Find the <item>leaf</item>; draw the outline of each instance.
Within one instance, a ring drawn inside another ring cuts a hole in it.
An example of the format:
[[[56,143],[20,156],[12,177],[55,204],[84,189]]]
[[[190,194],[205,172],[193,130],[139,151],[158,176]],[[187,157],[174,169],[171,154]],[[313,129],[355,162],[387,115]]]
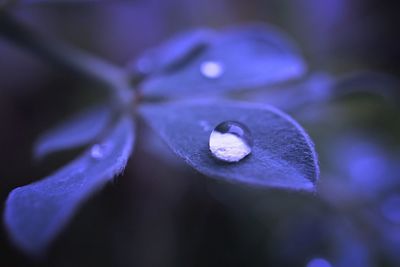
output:
[[[210,44],[215,35],[215,32],[208,29],[198,29],[192,31],[181,33],[177,35],[158,47],[151,49],[143,54],[136,62],[136,66],[140,72],[148,74],[151,73],[160,72],[180,65]]]
[[[281,188],[297,190],[313,191],[319,175],[319,169],[313,143],[305,132],[293,119],[272,107],[231,102],[221,104],[215,103],[180,103],[161,105],[149,105],[141,107],[140,112],[144,118],[161,136],[177,155],[184,159],[187,163],[200,172],[208,176],[229,181],[274,188]],[[241,122],[249,128],[253,136],[254,146],[250,155],[237,163],[223,164],[213,158],[208,148],[209,136],[214,127],[220,123],[229,120]]]
[[[400,96],[398,88],[400,84],[400,80],[395,76],[388,74],[379,72],[369,71],[360,71],[352,73],[340,77],[334,88],[335,97],[340,99],[345,96],[353,94],[368,93],[374,95],[381,96],[390,103],[397,104],[400,100]]]
[[[326,177],[322,191],[326,188],[325,196],[334,201],[343,205],[349,205],[349,203],[361,203],[378,199],[385,193],[396,187],[400,177],[399,161],[396,157],[395,153],[391,153],[385,146],[383,142],[384,136],[380,137],[381,141],[376,137],[376,133],[369,135],[363,132],[353,130],[347,131],[342,128],[339,134],[331,131],[332,136],[328,137],[330,141],[325,143],[326,158],[330,159],[329,164],[326,168]]]
[[[269,85],[299,77],[304,74],[306,68],[303,60],[295,47],[287,37],[275,29],[263,26],[249,26],[227,30],[209,39],[209,43],[204,49],[188,60],[172,69],[165,69],[152,75],[142,83],[142,90],[145,95],[153,97],[164,97],[189,94],[201,94],[208,95],[212,93],[217,94]],[[211,76],[206,73],[211,70]]]
[[[328,73],[320,72],[310,74],[307,78],[295,83],[285,84],[269,90],[260,90],[255,92],[251,92],[244,97],[251,102],[263,103],[272,105],[286,111],[298,111],[309,107],[313,105],[324,104],[332,98],[332,91],[335,81],[334,77]]]
[[[122,117],[102,143],[85,152],[82,156],[44,179],[34,183],[14,189],[7,198],[4,216],[5,224],[12,240],[15,244],[26,252],[34,255],[43,253],[45,249],[68,222],[81,203],[86,200],[89,196],[102,187],[115,176],[122,172],[130,155],[134,141],[134,133],[133,124],[130,117]],[[101,146],[101,155],[98,147]]]
[[[39,159],[57,151],[70,149],[79,147],[89,143],[99,136],[110,122],[111,118],[111,110],[104,106],[96,106],[76,114],[71,118],[43,134],[36,142],[34,148],[34,156]]]

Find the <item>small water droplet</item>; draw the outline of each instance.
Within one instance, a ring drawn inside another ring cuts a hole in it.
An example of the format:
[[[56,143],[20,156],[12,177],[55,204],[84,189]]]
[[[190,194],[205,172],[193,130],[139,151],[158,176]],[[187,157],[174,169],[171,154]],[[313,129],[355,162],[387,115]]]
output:
[[[209,143],[209,148],[213,156],[218,159],[227,162],[237,162],[241,160],[251,153],[252,149],[252,143],[253,143],[251,134],[248,128],[244,125],[238,122],[232,121],[227,121],[221,123],[215,127],[210,136]]]
[[[98,159],[96,160],[102,159],[105,155],[105,146],[100,144],[95,144],[91,149],[90,154],[93,159]]]
[[[221,63],[214,61],[206,61],[201,64],[200,68],[201,74],[210,79],[214,79],[218,78],[223,74],[224,70],[224,69]]]
[[[311,260],[310,260],[306,266],[309,267],[332,267],[331,263],[325,259],[323,258],[315,258]]]

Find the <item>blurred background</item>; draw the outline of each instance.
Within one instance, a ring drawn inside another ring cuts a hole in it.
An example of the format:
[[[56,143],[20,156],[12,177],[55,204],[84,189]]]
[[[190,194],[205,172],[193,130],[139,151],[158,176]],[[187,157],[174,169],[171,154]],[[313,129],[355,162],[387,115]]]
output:
[[[148,48],[156,46],[178,32],[199,27],[221,28],[249,22],[263,22],[275,25],[292,37],[308,62],[310,76],[320,78],[311,85],[315,93],[303,96],[312,98],[324,91],[320,77],[341,92],[332,100],[314,100],[300,107],[290,108],[291,94],[264,100],[280,107],[298,120],[307,130],[315,141],[321,162],[321,179],[317,196],[281,191],[252,189],[216,181],[202,176],[180,162],[142,122],[135,151],[124,174],[87,202],[52,246],[46,258],[38,262],[26,257],[11,245],[2,226],[0,233],[0,266],[245,266],[281,266],[334,267],[400,266],[400,153],[399,88],[396,80],[400,71],[400,34],[398,28],[400,21],[395,1],[353,0],[202,0],[69,1],[16,1],[9,11],[21,21],[39,32],[70,43],[121,66],[127,66]],[[0,199],[3,204],[11,189],[42,178],[75,156],[77,151],[56,155],[39,163],[32,159],[32,143],[43,131],[79,109],[104,97],[104,93],[8,42],[0,36]],[[358,77],[352,73],[367,70],[372,74]]]

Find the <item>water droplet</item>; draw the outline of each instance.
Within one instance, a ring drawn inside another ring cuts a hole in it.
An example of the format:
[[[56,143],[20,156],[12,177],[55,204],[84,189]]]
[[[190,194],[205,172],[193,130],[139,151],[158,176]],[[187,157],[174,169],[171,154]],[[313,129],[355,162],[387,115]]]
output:
[[[105,155],[105,146],[100,144],[95,144],[91,149],[90,154],[93,159],[102,159]]]
[[[331,263],[325,259],[321,258],[315,258],[311,260],[310,260],[306,266],[309,267],[332,267]]]
[[[209,143],[209,148],[213,156],[218,159],[227,162],[237,162],[241,160],[251,153],[252,149],[252,143],[253,143],[250,131],[246,126],[238,122],[231,121],[227,121],[221,123],[215,127],[210,136]]]
[[[214,61],[206,61],[201,64],[200,69],[201,73],[206,77],[211,79],[215,79],[220,77],[223,74],[224,70],[224,69],[221,63]]]

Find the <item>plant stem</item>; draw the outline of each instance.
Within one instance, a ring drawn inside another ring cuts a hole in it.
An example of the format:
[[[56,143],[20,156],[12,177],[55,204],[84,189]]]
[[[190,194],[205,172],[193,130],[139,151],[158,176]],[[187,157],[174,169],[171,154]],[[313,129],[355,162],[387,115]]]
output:
[[[52,63],[91,81],[104,86],[112,92],[118,102],[125,105],[131,103],[133,99],[133,92],[131,89],[127,72],[123,69],[115,66],[105,61],[59,41],[51,39],[49,37],[41,35],[32,31],[20,23],[10,15],[0,11],[0,34],[21,47],[28,50],[37,55],[48,60]]]

